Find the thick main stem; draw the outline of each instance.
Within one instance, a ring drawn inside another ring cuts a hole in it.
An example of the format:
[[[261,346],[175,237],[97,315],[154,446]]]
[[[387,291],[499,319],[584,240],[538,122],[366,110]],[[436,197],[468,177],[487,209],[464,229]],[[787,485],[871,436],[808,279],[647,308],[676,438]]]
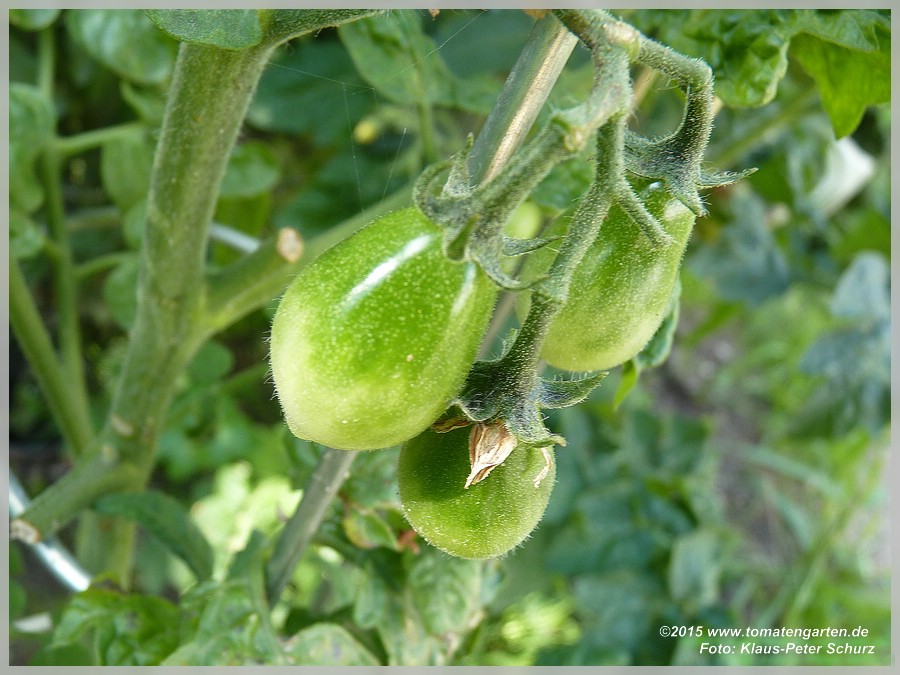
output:
[[[202,341],[203,330],[198,321],[206,301],[203,280],[207,233],[218,194],[218,187],[255,86],[267,60],[268,48],[233,52],[186,43],[180,50],[153,168],[139,279],[137,315],[108,420],[95,448],[107,463],[104,471],[77,468],[37,497],[20,519],[44,537],[62,526],[82,507],[111,490],[141,490],[152,470],[156,443],[177,378]],[[114,522],[90,543],[85,564],[94,571],[112,569],[125,583],[130,573],[134,529],[130,525]],[[103,477],[117,466],[130,467],[126,484]]]

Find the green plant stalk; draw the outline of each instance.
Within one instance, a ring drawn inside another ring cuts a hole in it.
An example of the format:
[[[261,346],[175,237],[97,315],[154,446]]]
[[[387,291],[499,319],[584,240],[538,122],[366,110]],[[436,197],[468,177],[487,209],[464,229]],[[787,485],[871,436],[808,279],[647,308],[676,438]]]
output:
[[[279,536],[272,557],[267,566],[267,593],[270,604],[274,605],[289,581],[304,552],[315,534],[329,507],[347,476],[353,460],[357,456],[355,452],[326,448],[315,470],[304,489],[302,500]]]
[[[139,135],[146,132],[146,128],[142,122],[129,122],[89,131],[65,137],[59,137],[54,140],[53,147],[58,156],[65,157],[81,154],[115,140]]]
[[[471,154],[468,159],[470,180],[475,184],[490,180],[505,166],[534,123],[577,42],[577,38],[552,15],[547,15],[536,22],[517,61],[509,75],[497,103],[491,111],[474,143]]]
[[[516,65],[519,75],[508,79],[490,116],[500,120],[519,119],[520,123],[513,126],[494,124],[494,130],[483,140],[480,135],[475,142],[480,160],[499,171],[512,154],[510,148],[514,149],[528,131],[526,120],[534,121],[543,105],[571,50],[567,40],[558,39],[558,29],[552,28],[545,23],[540,30],[533,32]],[[326,514],[327,507],[346,477],[355,454],[327,448],[304,490],[303,499],[286,526],[278,536],[275,551],[267,566],[267,585],[269,601],[272,605],[276,603]],[[488,179],[487,168],[477,170],[480,180]],[[539,92],[529,96],[528,89],[536,83]]]
[[[153,466],[156,442],[178,376],[209,331],[202,323],[206,301],[203,273],[207,235],[222,176],[252,94],[273,49],[288,39],[384,10],[279,10],[266,13],[266,37],[259,46],[238,53],[199,45],[181,45],[153,167],[146,232],[143,242],[138,294],[138,312],[113,404],[95,453],[85,457],[86,470],[78,463],[72,471],[37,497],[17,521],[20,530],[39,538],[49,536],[76,516],[79,510],[102,495],[117,490],[140,490],[145,486]],[[132,524],[115,521],[82,530],[91,536],[82,537],[84,562],[90,569],[114,571],[126,587],[130,576],[134,531]],[[53,73],[44,62],[40,72],[43,86],[52,86]],[[43,51],[52,55],[52,35],[45,31],[40,38]],[[99,456],[104,461],[102,471],[95,462]],[[121,475],[129,478],[124,482],[109,477]]]
[[[181,45],[153,169],[146,227],[142,246],[137,315],[110,413],[97,445],[99,453],[115,465],[128,465],[132,479],[127,486],[113,485],[100,473],[77,468],[39,495],[21,517],[45,537],[74,517],[80,508],[113,489],[142,490],[153,466],[156,443],[177,378],[201,343],[205,330],[197,323],[206,302],[203,273],[208,226],[212,218],[220,182],[241,123],[270,48],[231,52],[203,46]],[[114,570],[125,584],[130,574],[134,527],[116,520],[109,529],[101,530],[80,551],[89,570]]]
[[[92,441],[93,431],[86,410],[74,405],[69,385],[63,367],[54,350],[52,342],[31,295],[17,260],[11,258],[9,274],[10,323],[17,340],[31,367],[52,414],[66,442],[76,455],[84,453]]]
[[[61,159],[50,144],[43,152],[38,165],[46,196],[45,211],[54,247],[54,275],[55,305],[58,317],[58,331],[57,340],[61,363],[69,385],[69,397],[67,401],[56,401],[73,410],[65,416],[85,420],[78,426],[91,430],[86,381],[81,346],[81,333],[79,324],[76,276],[67,227],[61,185]],[[51,29],[44,29],[39,36],[39,58],[38,87],[52,101],[56,60],[54,37]],[[74,457],[86,447],[86,442],[81,448],[73,445],[70,449]]]

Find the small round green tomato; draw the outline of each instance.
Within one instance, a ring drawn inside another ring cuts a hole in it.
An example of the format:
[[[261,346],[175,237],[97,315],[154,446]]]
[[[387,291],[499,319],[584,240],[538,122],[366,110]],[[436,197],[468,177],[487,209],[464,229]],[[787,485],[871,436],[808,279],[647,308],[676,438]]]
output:
[[[551,366],[572,371],[605,370],[621,364],[637,355],[653,336],[664,319],[678,275],[681,262],[694,222],[694,214],[660,186],[643,192],[645,204],[675,241],[665,247],[656,248],[636,224],[616,205],[611,208],[598,236],[573,274],[567,303],[555,317],[542,348],[542,356]]]
[[[416,531],[432,545],[454,556],[472,559],[486,559],[503,555],[522,543],[539,523],[547,506],[555,479],[555,460],[536,487],[535,480],[547,467],[541,449],[518,447],[484,479],[468,488],[464,487],[470,471],[469,439],[470,426],[443,433],[428,430],[404,444],[401,450],[398,468],[398,478],[401,500],[407,519]]]
[[[492,314],[497,294],[496,287],[473,262],[450,262],[441,252],[441,230],[414,207],[387,214],[322,254],[299,274],[286,291],[273,320],[270,354],[274,383],[288,425],[295,436],[344,450],[370,450],[397,445],[423,431],[442,413],[464,383]]]

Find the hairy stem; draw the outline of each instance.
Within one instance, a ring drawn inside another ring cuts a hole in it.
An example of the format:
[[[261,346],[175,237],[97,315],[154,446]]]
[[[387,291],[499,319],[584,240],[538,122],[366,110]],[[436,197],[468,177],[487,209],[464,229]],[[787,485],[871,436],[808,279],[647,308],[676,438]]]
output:
[[[45,535],[67,523],[79,510],[104,494],[116,490],[140,490],[145,486],[154,462],[156,443],[177,378],[198,348],[206,331],[198,323],[206,303],[203,279],[207,233],[214,210],[219,185],[249,101],[267,59],[268,48],[233,52],[198,45],[181,45],[152,172],[146,227],[142,245],[137,315],[110,413],[94,455],[36,498],[19,520],[39,527]],[[85,564],[94,571],[113,570],[126,585],[130,574],[134,527],[115,520],[84,546]],[[110,479],[121,474],[125,481]]]
[[[553,16],[547,15],[535,23],[521,54],[505,83],[497,102],[485,122],[469,156],[469,171],[471,183],[476,184],[492,179],[508,161],[525,137],[534,123],[577,42],[576,37],[571,33]]]
[[[39,386],[66,442],[76,455],[84,453],[92,441],[93,433],[86,409],[75,404],[64,369],[54,350],[52,342],[30,293],[18,262],[11,258],[9,274],[10,323],[17,340],[36,377]]]
[[[325,516],[327,510],[349,473],[350,466],[356,455],[354,452],[326,448],[315,470],[304,489],[302,500],[279,536],[273,555],[267,566],[267,593],[270,603],[275,604],[289,581],[294,570]]]

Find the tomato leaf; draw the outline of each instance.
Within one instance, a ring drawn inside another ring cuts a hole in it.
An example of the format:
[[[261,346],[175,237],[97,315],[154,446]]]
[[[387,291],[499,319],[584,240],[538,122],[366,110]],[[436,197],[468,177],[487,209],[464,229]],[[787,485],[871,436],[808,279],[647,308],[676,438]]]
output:
[[[220,187],[220,196],[230,198],[244,198],[256,196],[269,191],[276,185],[280,178],[280,168],[278,160],[273,150],[267,145],[260,142],[248,141],[237,146],[230,157],[223,180]]]
[[[380,546],[392,549],[397,549],[397,539],[392,529],[385,519],[376,512],[372,511],[364,511],[360,509],[350,507],[343,519],[343,527],[348,539],[355,545],[364,549],[370,549]]]
[[[720,536],[710,529],[698,529],[677,538],[672,548],[668,571],[668,582],[671,595],[676,600],[685,604],[687,612],[694,612],[717,601],[719,593],[719,579],[721,572],[721,549]]]
[[[421,15],[411,12],[395,12],[365,19],[340,27],[339,33],[360,74],[383,95],[393,102],[409,105],[418,105],[423,101],[474,112],[487,113],[496,95],[496,87],[493,83],[474,77],[463,80],[450,71],[444,62],[437,46],[423,31]]]
[[[173,69],[175,57],[175,43],[158,31],[148,17],[138,10],[115,9],[111,10],[74,10],[65,14],[66,26],[71,36],[97,61],[121,77],[142,84],[160,84],[168,79]]]
[[[77,643],[90,635],[96,665],[132,666],[157,665],[177,647],[179,635],[179,613],[177,607],[161,597],[122,593],[115,590],[94,586],[74,596],[65,608],[53,634],[51,647],[56,648]]]
[[[53,135],[55,124],[55,116],[52,103],[34,86],[18,83],[11,83],[9,89],[9,177],[10,205],[25,213],[32,213],[43,203],[44,191],[34,172],[34,163],[45,145]]]
[[[791,52],[816,81],[823,106],[828,113],[837,139],[846,136],[856,129],[867,107],[889,101],[891,80],[890,33],[882,33],[880,51],[856,51],[807,35],[801,35],[795,38],[791,45]]]
[[[134,322],[137,312],[137,295],[139,266],[140,262],[137,252],[124,257],[110,274],[106,278],[103,285],[102,294],[107,307],[116,323],[122,328],[128,330]]]
[[[27,259],[36,256],[43,248],[47,241],[47,237],[37,224],[25,214],[16,209],[12,208],[9,213],[9,250],[11,255],[18,259]]]
[[[184,42],[212,46],[228,50],[241,50],[258,44],[262,41],[263,33],[258,10],[230,9],[204,10],[179,10],[144,10],[144,12],[157,27],[172,38]]]
[[[407,574],[412,597],[428,631],[434,636],[463,631],[476,615],[480,608],[480,595],[483,576],[483,563],[449,556],[431,547],[427,547],[417,556],[408,558]]]
[[[370,652],[345,629],[339,625],[322,621],[302,630],[289,639],[285,645],[288,662],[295,665],[336,666],[378,666],[382,665],[374,655]]]
[[[372,90],[358,75],[345,49],[335,42],[304,40],[292,45],[291,51],[284,50],[275,54],[269,67],[264,71],[248,111],[247,122],[258,129],[275,132],[309,136],[320,144],[332,144],[346,139],[362,116],[377,100]]]
[[[164,493],[153,491],[148,491],[141,493],[126,493],[109,495],[98,500],[95,507],[100,513],[123,517],[138,523],[168,547],[170,551],[183,560],[200,581],[207,579],[212,575],[213,561],[213,553],[208,541],[179,502]]]
[[[23,30],[32,31],[41,30],[51,25],[58,17],[60,13],[60,9],[9,9],[9,22],[14,26]]]
[[[146,198],[149,189],[154,153],[154,145],[140,135],[131,135],[105,143],[102,148],[100,171],[105,190],[123,213]]]

